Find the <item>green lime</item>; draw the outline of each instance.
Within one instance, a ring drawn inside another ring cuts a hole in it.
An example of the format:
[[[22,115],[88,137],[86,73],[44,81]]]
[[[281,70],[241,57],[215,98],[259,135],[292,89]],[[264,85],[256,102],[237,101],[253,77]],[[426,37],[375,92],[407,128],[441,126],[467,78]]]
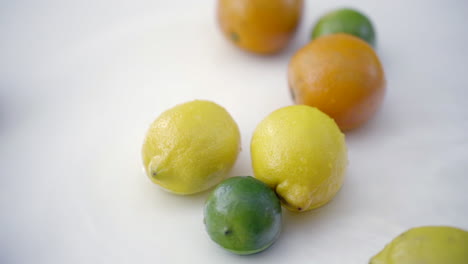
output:
[[[280,233],[282,221],[280,202],[273,190],[262,182],[252,177],[241,177],[240,176],[230,178],[222,182],[215,188],[206,201],[204,212],[204,222],[208,233],[212,240],[225,249],[234,253],[242,255],[246,255],[256,253],[264,250],[274,243]]]
[[[321,17],[315,26],[312,32],[311,39],[315,39],[321,36],[337,33],[345,33],[353,35],[358,37],[364,40],[370,44],[370,45],[375,46],[375,33],[374,28],[370,20],[365,15],[358,11],[353,9],[347,8],[342,8],[330,12]]]

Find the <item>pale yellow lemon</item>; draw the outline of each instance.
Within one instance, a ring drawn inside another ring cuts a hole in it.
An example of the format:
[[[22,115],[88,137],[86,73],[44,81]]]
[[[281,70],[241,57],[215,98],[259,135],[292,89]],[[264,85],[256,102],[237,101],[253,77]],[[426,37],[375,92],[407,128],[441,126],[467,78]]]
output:
[[[387,245],[384,249],[371,259],[370,264],[460,264],[464,264],[468,263],[468,232],[458,228],[446,226],[423,226],[410,229],[397,237]]]
[[[143,163],[147,174],[152,181],[167,190],[179,194],[192,194],[206,190],[223,180],[234,164],[240,149],[240,134],[237,124],[224,108],[213,102],[201,100],[196,100],[173,107],[161,114],[151,125],[145,138],[142,150]]]
[[[334,120],[316,108],[304,105],[296,105],[282,108],[273,112],[258,125],[253,135],[251,143],[251,157],[255,177],[264,182],[276,191],[285,207],[293,211],[307,211],[322,206],[332,199],[343,184],[347,162],[347,150],[344,136],[336,124]]]

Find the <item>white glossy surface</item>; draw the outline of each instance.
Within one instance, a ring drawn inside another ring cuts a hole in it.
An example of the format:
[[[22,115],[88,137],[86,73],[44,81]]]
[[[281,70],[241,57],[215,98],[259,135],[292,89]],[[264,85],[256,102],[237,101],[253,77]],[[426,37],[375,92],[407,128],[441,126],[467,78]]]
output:
[[[239,51],[222,38],[214,19],[214,1],[100,0],[73,1],[53,0],[16,0],[1,3],[0,16],[0,263],[249,263],[365,263],[396,235],[411,227],[422,225],[451,225],[468,229],[468,163],[468,109],[465,102],[468,98],[466,17],[468,2],[460,0],[370,1],[308,1],[303,23],[294,41],[283,54],[272,57],[258,57]],[[202,223],[202,209],[207,193],[189,197],[172,196],[153,185],[141,170],[140,147],[148,125],[162,111],[176,104],[198,98],[212,100],[226,107],[241,127],[243,149],[231,175],[251,175],[249,148],[250,137],[257,123],[271,111],[291,103],[286,81],[286,70],[289,57],[306,42],[311,25],[327,10],[344,5],[356,7],[370,15],[378,31],[378,52],[384,65],[388,81],[388,92],[382,109],[368,125],[347,135],[350,165],[344,187],[330,204],[318,210],[300,215],[284,213],[284,229],[280,238],[269,250],[257,255],[242,257],[225,252],[209,240]]]

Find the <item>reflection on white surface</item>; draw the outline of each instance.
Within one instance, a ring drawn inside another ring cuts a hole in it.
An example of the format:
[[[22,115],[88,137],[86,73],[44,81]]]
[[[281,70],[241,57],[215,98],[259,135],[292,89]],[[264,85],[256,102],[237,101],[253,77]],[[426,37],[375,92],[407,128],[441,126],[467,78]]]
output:
[[[240,52],[225,41],[217,29],[213,12],[213,2],[188,2],[102,0],[73,2],[56,0],[38,1],[19,0],[3,3],[0,12],[0,112],[0,259],[0,263],[233,263],[284,263],[292,260],[322,263],[364,263],[396,235],[413,226],[426,225],[452,225],[468,229],[468,200],[465,194],[468,148],[468,111],[465,105],[468,83],[465,77],[468,39],[463,33],[467,4],[460,1],[392,1],[387,3],[372,1],[309,1],[303,23],[293,44],[281,56],[259,57]],[[286,69],[289,58],[296,49],[306,42],[311,25],[325,11],[341,5],[351,5],[362,9],[371,16],[377,27],[378,49],[388,78],[388,91],[383,108],[368,125],[347,135],[350,165],[343,189],[330,204],[316,211],[299,215],[285,212],[283,233],[273,247],[263,253],[248,257],[239,257],[223,251],[210,241],[203,227],[203,204],[208,193],[185,197],[168,194],[151,183],[141,170],[140,147],[148,126],[162,111],[179,103],[195,99],[210,99],[225,107],[239,124],[242,136],[242,150],[231,175],[251,175],[249,148],[251,134],[258,122],[273,110],[292,103],[286,83]]]

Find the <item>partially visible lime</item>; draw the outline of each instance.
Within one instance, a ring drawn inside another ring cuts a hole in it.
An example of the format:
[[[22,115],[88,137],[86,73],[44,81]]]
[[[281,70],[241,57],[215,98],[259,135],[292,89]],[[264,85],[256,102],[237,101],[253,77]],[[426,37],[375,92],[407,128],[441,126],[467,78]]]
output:
[[[218,185],[206,201],[204,212],[204,220],[207,231],[212,240],[227,250],[237,254],[244,255],[256,253],[262,251],[267,248],[276,240],[280,233],[282,221],[281,210],[281,204],[275,193],[266,185],[260,181],[252,177],[234,177],[224,181]]]
[[[322,16],[315,26],[312,32],[311,39],[317,38],[321,36],[337,33],[345,33],[353,35],[358,37],[364,40],[370,44],[370,45],[375,46],[375,31],[373,26],[369,18],[360,12],[356,10],[348,8],[341,8],[328,13]]]
[[[431,264],[468,264],[468,232],[464,230],[452,227],[444,226],[425,226],[410,229],[396,238],[389,244],[384,249],[371,259],[370,264],[414,264],[418,263]]]
[[[200,100],[196,100],[173,107],[161,114],[151,125],[145,139],[142,150],[143,163],[147,174],[152,181],[165,189],[178,194],[191,194],[203,191],[219,183],[228,173],[235,162],[240,149],[240,135],[238,126],[226,110],[213,102]]]

